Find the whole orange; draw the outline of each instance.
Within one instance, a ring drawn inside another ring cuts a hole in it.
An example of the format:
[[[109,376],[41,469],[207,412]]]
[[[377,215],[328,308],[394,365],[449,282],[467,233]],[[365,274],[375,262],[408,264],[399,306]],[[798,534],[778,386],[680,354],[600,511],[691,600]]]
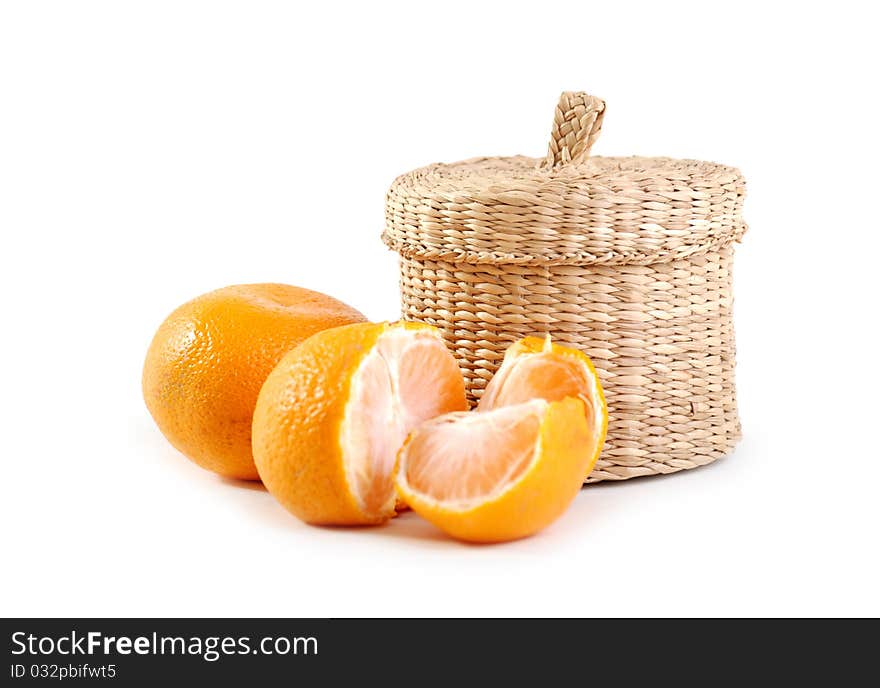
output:
[[[226,287],[200,296],[179,307],[164,321],[155,335],[147,353],[142,379],[143,393],[147,407],[159,428],[173,446],[200,466],[227,477],[251,480],[259,480],[251,449],[251,425],[257,398],[264,381],[283,355],[314,333],[328,328],[366,320],[360,312],[327,295],[286,284],[251,284]]]

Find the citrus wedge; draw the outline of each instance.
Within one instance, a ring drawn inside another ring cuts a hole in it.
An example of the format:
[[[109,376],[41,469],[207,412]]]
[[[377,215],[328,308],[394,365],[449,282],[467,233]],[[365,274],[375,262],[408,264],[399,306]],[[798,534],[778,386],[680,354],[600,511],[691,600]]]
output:
[[[485,389],[477,407],[478,411],[485,411],[538,398],[550,401],[556,401],[569,397],[579,397],[584,401],[587,420],[590,427],[590,448],[595,454],[589,465],[592,471],[604,443],[608,425],[607,408],[602,388],[595,368],[587,355],[576,349],[552,343],[549,335],[543,339],[532,336],[526,337],[510,346],[506,352],[502,364]]]
[[[307,523],[329,525],[360,525],[380,523],[394,516],[396,499],[392,475],[396,454],[410,430],[423,421],[448,412],[467,409],[464,382],[459,368],[434,327],[413,323],[364,323],[323,330],[288,353],[268,377],[258,397],[253,424],[253,453],[258,472],[268,490],[285,508]]]
[[[452,413],[424,422],[410,434],[401,448],[395,473],[395,484],[400,497],[423,517],[454,537],[472,542],[500,542],[528,536],[547,526],[563,513],[579,490],[596,457],[594,430],[589,423],[584,401],[575,396],[554,402],[538,399],[476,413]]]

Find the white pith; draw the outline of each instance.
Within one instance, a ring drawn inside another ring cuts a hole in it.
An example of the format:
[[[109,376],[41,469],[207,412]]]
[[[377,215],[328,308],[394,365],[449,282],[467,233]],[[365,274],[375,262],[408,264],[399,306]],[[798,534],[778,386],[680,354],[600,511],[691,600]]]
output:
[[[435,408],[440,398],[429,393],[417,398],[404,399],[401,393],[401,362],[406,354],[417,355],[418,347],[441,348],[445,352],[445,346],[437,333],[431,329],[414,330],[392,325],[377,339],[376,343],[363,359],[352,377],[349,395],[341,427],[340,440],[349,488],[363,511],[372,512],[365,500],[370,493],[363,493],[364,487],[379,491],[383,504],[372,514],[378,517],[392,515],[396,501],[392,476],[398,450],[409,432],[418,424],[447,410]],[[436,378],[444,372],[423,365],[417,380],[426,390],[437,389]],[[369,391],[369,404],[364,402]]]

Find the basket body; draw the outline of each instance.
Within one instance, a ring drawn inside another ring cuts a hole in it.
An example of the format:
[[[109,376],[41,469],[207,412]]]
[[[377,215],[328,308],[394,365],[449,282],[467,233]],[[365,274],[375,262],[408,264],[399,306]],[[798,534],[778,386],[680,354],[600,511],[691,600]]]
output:
[[[600,460],[586,481],[619,480],[698,467],[726,455],[740,436],[734,380],[735,348],[732,314],[732,248],[746,229],[740,215],[745,185],[738,170],[708,163],[640,158],[592,158],[588,166],[570,167],[533,179],[539,160],[517,157],[466,161],[451,166],[435,165],[398,177],[387,196],[385,242],[399,252],[402,317],[437,326],[463,369],[472,403],[478,400],[511,343],[527,335],[550,334],[555,341],[584,350],[599,372],[608,405],[608,435]]]
[[[693,468],[724,456],[741,435],[735,399],[731,280],[732,248],[654,265],[520,267],[501,265],[475,265],[401,257],[402,317],[437,326],[461,365],[472,401],[478,399],[511,343],[530,334],[551,333],[555,341],[586,351],[599,372],[608,405],[609,419],[607,440],[599,461],[586,481],[615,480]]]

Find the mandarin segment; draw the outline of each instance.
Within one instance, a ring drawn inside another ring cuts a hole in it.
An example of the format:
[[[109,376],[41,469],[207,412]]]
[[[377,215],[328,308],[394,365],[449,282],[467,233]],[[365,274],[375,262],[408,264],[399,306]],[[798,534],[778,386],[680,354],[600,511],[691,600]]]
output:
[[[506,352],[501,366],[488,384],[477,407],[477,411],[488,411],[504,406],[521,403],[533,399],[557,401],[570,397],[577,397],[583,400],[585,413],[593,437],[598,439],[595,456],[591,465],[591,470],[604,443],[608,425],[607,406],[597,372],[588,356],[579,350],[553,343],[549,335],[544,338],[529,336],[511,345]]]
[[[407,439],[399,454],[395,482],[399,494],[416,512],[453,537],[470,542],[500,542],[526,537],[549,525],[563,513],[580,489],[583,477],[593,468],[601,441],[588,423],[583,401],[572,396],[554,403],[539,399],[480,413],[451,414],[423,423]]]

